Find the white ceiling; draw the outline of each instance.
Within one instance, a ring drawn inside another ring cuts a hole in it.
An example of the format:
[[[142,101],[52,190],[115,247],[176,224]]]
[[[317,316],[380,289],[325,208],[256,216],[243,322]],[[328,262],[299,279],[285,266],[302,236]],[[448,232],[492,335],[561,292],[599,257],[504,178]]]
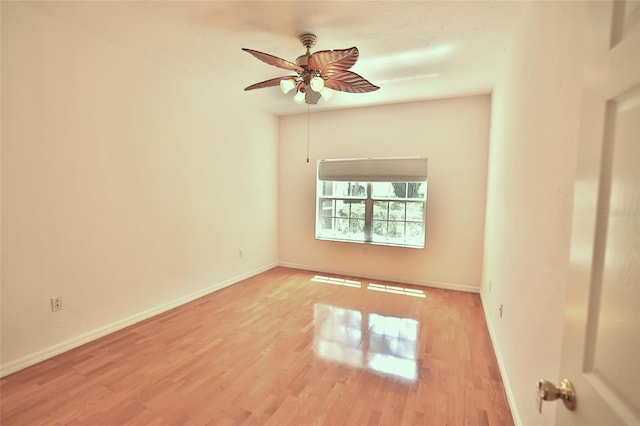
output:
[[[336,93],[328,102],[321,101],[311,108],[319,110],[422,100],[490,92],[502,64],[521,9],[521,2],[487,1],[388,1],[381,2],[343,1],[244,2],[240,1],[210,2],[149,1],[137,2],[81,2],[34,2],[30,4],[68,22],[81,27],[106,41],[129,48],[185,73],[211,79],[213,85],[224,84],[224,93],[240,93],[247,101],[278,115],[306,112],[306,107],[293,103],[291,94],[285,95],[276,87],[243,92],[245,86],[271,78],[291,74],[285,70],[270,66],[241,51],[243,46],[293,61],[306,51],[297,38],[301,33],[313,32],[319,40],[312,50],[339,49],[357,46],[361,57],[352,70],[380,87],[378,91],[365,94]]]

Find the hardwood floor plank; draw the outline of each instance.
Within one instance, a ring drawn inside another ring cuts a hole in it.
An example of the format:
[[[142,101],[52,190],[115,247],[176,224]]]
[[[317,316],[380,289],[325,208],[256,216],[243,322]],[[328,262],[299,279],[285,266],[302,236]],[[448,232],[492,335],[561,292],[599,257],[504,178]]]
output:
[[[45,424],[78,425],[198,425],[209,424],[262,425],[513,425],[478,295],[467,293],[373,281],[356,277],[334,276],[284,268],[276,268],[1,379],[0,384],[0,424],[5,425]]]

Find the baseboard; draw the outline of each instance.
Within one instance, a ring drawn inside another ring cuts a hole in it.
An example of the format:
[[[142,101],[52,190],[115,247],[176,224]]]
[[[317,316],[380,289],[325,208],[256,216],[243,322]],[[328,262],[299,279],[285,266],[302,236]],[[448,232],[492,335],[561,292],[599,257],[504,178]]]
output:
[[[399,279],[392,277],[365,275],[351,271],[337,270],[308,265],[304,265],[285,262],[279,262],[279,266],[303,270],[349,276],[355,276],[368,279],[414,285],[428,287],[474,293],[479,293],[480,289],[472,286],[459,284],[428,281],[407,280]]]
[[[506,397],[510,408],[514,423],[517,426],[521,426],[522,424],[517,407],[511,385],[501,353],[498,349],[499,348],[492,324],[489,320],[487,306],[483,297],[482,293],[480,293],[481,302],[486,324],[488,329],[493,349],[495,354],[505,390]]]
[[[193,293],[163,304],[128,317],[75,337],[60,343],[23,357],[19,359],[0,366],[0,378],[53,357],[62,353],[139,322],[177,307],[237,283],[251,277],[278,266],[274,263],[225,280]]]

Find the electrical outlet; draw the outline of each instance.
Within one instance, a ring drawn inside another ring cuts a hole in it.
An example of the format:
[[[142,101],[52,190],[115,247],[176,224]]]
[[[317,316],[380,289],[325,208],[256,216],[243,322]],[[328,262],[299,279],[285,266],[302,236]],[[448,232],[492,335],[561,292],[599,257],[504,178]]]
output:
[[[62,310],[62,297],[52,297],[51,300],[51,308],[52,312]]]

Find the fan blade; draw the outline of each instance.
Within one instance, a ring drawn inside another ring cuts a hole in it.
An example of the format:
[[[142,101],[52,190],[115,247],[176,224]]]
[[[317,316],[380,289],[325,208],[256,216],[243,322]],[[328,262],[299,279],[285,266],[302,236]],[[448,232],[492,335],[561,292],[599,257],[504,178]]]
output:
[[[352,48],[339,50],[328,50],[315,52],[309,57],[308,66],[309,69],[317,69],[321,70],[321,75],[330,78],[335,74],[349,69],[355,64],[359,56],[358,48],[353,47]]]
[[[281,80],[291,79],[295,79],[297,76],[293,75],[291,76],[287,76],[279,77],[267,80],[262,82],[256,83],[245,88],[244,90],[246,91],[255,89],[275,86],[279,85]]]
[[[299,73],[303,71],[303,68],[294,63],[285,60],[274,56],[269,54],[246,48],[241,49],[251,54],[258,59],[270,65],[289,70],[298,72]]]
[[[374,85],[356,73],[349,71],[342,71],[330,77],[325,83],[325,87],[335,90],[353,93],[365,93],[374,91],[379,89],[379,87]]]

